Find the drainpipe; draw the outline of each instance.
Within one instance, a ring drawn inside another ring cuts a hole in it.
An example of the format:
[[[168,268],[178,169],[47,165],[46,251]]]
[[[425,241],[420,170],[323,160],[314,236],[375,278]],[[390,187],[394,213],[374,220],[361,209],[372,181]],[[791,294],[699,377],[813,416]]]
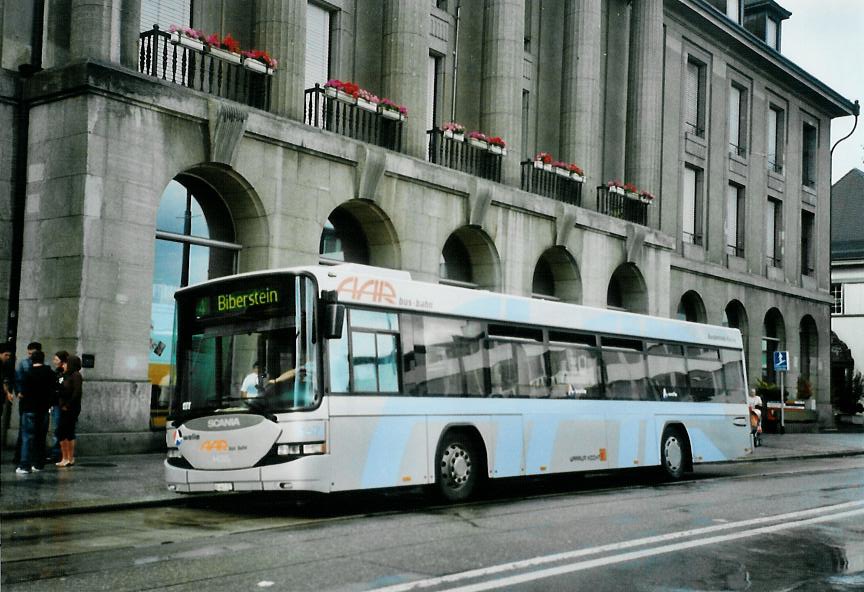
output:
[[[23,96],[23,90],[26,80],[36,73],[42,70],[42,57],[45,1],[39,0],[34,4],[34,11],[31,42],[31,59],[29,64],[19,65],[19,78],[16,91],[17,98],[15,162],[13,178],[12,231],[10,277],[8,297],[7,330],[6,341],[14,342],[17,337],[22,266],[28,154],[30,109]]]
[[[450,121],[456,121],[456,115],[457,83],[458,61],[458,47],[459,37],[460,19],[461,5],[457,3],[456,10],[455,29],[453,58],[453,79],[452,90],[451,113]]]

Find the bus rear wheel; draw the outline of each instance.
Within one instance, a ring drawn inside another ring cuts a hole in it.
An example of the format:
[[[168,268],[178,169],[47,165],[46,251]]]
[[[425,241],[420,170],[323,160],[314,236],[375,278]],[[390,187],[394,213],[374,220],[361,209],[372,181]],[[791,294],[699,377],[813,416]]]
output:
[[[690,463],[689,454],[690,454],[689,445],[682,429],[675,427],[669,427],[664,430],[661,440],[661,463],[664,473],[669,479],[676,480],[682,479]]]
[[[482,463],[480,459],[479,450],[474,439],[467,434],[455,431],[451,431],[446,434],[441,442],[437,456],[437,464],[436,485],[439,493],[447,502],[455,502],[462,501],[468,498],[475,492],[481,479]]]

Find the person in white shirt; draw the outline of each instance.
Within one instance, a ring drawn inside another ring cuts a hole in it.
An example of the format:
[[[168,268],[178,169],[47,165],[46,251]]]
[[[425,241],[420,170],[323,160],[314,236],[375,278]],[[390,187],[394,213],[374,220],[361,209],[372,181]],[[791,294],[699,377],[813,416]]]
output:
[[[252,372],[245,377],[241,386],[241,398],[244,399],[257,398],[259,395],[258,385],[259,381],[259,365],[257,361],[253,365]]]

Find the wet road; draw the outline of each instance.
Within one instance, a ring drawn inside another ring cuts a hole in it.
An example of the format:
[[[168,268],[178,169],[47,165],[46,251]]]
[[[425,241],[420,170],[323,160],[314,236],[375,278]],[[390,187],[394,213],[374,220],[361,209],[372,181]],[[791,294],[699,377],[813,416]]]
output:
[[[157,508],[2,521],[2,589],[6,590],[388,590],[592,590],[682,591],[687,590],[773,590],[830,591],[864,590],[864,457],[700,467],[692,479],[679,484],[660,484],[647,472],[496,483],[481,501],[455,506],[441,506],[417,491],[302,498],[273,495],[232,495],[215,500],[191,499],[187,507]]]

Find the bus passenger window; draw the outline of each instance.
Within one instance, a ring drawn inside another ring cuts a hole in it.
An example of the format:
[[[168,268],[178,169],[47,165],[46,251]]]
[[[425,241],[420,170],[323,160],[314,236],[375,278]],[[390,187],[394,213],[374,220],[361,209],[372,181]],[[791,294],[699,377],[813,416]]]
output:
[[[551,397],[556,398],[587,399],[595,399],[600,398],[602,383],[601,367],[597,350],[589,347],[569,346],[550,344],[549,352],[551,383]]]
[[[651,389],[655,400],[677,402],[690,400],[689,391],[687,384],[687,369],[682,347],[680,345],[661,343],[648,344],[647,351],[648,375]]]
[[[693,401],[712,401],[718,395],[722,397],[724,393],[722,366],[717,348],[690,346],[687,349],[688,376],[690,384]]]
[[[651,394],[646,390],[646,373],[645,360],[642,350],[642,345],[640,341],[611,338],[602,338],[602,355],[606,376],[606,398],[620,400],[648,400],[652,398]]]

